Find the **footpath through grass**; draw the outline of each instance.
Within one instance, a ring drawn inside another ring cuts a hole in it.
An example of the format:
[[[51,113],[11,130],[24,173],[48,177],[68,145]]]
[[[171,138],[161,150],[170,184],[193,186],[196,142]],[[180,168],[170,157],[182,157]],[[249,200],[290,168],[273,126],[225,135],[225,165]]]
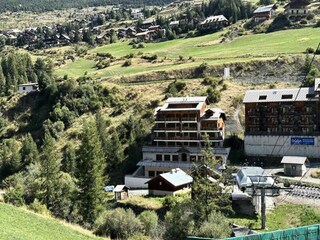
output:
[[[79,231],[72,229],[72,227],[68,227],[57,220],[49,218],[43,217],[32,212],[24,209],[1,203],[0,204],[0,240],[44,240],[56,240],[60,239],[67,240],[85,240],[104,239],[102,238],[98,238],[93,236],[89,236],[83,228],[81,231],[79,226]],[[77,228],[74,225],[73,228]]]

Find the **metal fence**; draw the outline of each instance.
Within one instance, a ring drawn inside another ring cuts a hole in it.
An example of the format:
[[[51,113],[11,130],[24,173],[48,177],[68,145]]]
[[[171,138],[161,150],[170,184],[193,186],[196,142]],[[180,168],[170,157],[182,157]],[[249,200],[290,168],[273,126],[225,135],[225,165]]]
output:
[[[316,224],[318,225],[313,225],[295,228],[283,230],[281,230],[265,233],[237,237],[227,238],[223,238],[226,240],[320,240],[320,224]],[[211,240],[214,238],[210,238],[192,237],[191,236],[186,239],[191,240]]]

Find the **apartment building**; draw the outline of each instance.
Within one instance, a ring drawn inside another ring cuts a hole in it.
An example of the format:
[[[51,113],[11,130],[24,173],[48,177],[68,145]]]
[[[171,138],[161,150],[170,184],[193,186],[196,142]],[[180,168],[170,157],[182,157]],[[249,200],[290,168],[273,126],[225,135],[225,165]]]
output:
[[[320,143],[320,105],[319,101],[320,85],[320,79],[316,79],[314,87],[308,87],[285,89],[251,90],[246,92],[244,99],[245,109],[245,136],[244,138],[246,154],[250,156],[272,156],[281,157],[285,155],[300,156],[306,156],[310,158],[320,158],[320,153],[319,149]]]
[[[138,168],[134,175],[126,176],[125,181],[126,186],[135,187],[146,188],[145,182],[154,177],[163,173],[168,172],[172,169],[179,168],[186,172],[190,172],[191,168],[201,160],[202,154],[202,148],[205,144],[205,140],[204,135],[207,134],[215,157],[220,163],[222,167],[226,162],[230,149],[222,147],[225,136],[225,125],[226,115],[220,108],[207,108],[207,97],[183,97],[181,98],[171,98],[167,99],[163,106],[155,109],[155,125],[153,129],[151,145],[144,146],[142,150],[143,154],[141,161],[137,164]]]

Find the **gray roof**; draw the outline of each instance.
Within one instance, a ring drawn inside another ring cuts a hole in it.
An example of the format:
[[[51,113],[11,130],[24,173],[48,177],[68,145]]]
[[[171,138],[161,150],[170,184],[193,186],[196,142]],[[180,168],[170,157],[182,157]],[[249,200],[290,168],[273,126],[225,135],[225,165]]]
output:
[[[274,8],[275,4],[270,4],[272,5],[264,6],[260,7],[256,9],[253,13],[254,14],[266,12],[270,12]]]
[[[201,25],[206,24],[208,24],[212,22],[218,22],[225,21],[229,22],[228,21],[225,17],[224,15],[218,15],[216,16],[211,16],[207,18],[202,22],[201,21]]]
[[[264,176],[264,171],[265,170],[260,167],[242,167],[236,175],[235,174],[237,185],[238,183],[239,188],[252,186],[252,184],[257,184],[261,186],[271,186],[274,184],[274,180],[270,177]]]
[[[224,115],[225,118],[225,113],[222,109],[218,108],[211,108],[209,109],[208,109],[202,114],[201,119],[204,120],[216,120],[220,118],[222,114],[223,115]],[[205,113],[209,110],[211,110],[213,113],[213,115],[212,115],[208,117],[209,116]]]
[[[177,169],[172,169],[171,171],[166,173],[160,174],[161,177],[170,183],[175,187],[191,183],[193,182],[193,178],[189,175],[179,168],[175,168]]]
[[[279,89],[256,90],[251,90],[247,91],[244,97],[243,103],[247,103],[268,102],[282,102],[303,101],[317,101],[316,99],[309,96],[307,95],[310,94],[314,94],[314,87],[305,87],[301,88]]]
[[[124,189],[128,189],[130,188],[124,185],[117,185],[113,190],[113,192],[120,192],[124,190]]]
[[[284,156],[282,159],[281,163],[284,164],[298,164],[302,165],[307,161],[307,157],[297,156]]]

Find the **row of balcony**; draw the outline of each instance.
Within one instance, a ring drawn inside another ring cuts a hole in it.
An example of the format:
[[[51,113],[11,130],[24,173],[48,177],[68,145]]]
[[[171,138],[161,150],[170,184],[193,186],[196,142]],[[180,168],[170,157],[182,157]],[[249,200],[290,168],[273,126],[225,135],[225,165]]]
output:
[[[179,141],[180,140],[189,140],[204,141],[205,139],[201,137],[197,138],[199,137],[184,137],[180,136],[168,137],[158,137],[158,136],[153,139],[155,140],[167,140],[165,141],[175,140]],[[221,136],[215,137],[211,136],[211,138],[209,135],[209,140],[223,140],[223,137]]]
[[[194,131],[198,131],[198,128],[196,127],[181,127],[183,128],[177,127],[156,127],[158,126],[154,127],[154,130],[157,131],[162,131],[160,130],[167,131],[187,131],[189,130]],[[223,129],[218,129],[217,126],[212,126],[208,127],[201,127],[200,131],[210,130],[212,131],[216,131],[221,130]]]
[[[197,118],[195,117],[180,117],[182,118],[176,117],[166,118],[160,117],[158,117],[154,120],[157,121],[173,122],[180,121],[178,122],[183,121],[197,122]]]

